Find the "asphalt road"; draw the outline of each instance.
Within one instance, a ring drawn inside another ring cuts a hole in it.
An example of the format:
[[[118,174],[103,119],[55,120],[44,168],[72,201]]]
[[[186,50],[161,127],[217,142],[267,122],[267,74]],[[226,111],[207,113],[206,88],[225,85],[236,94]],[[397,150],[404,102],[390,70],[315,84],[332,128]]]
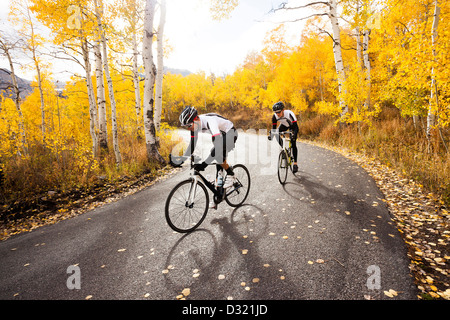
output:
[[[245,205],[234,210],[225,203],[220,204],[217,211],[210,210],[206,219],[197,231],[186,235],[173,232],[164,219],[165,200],[171,189],[189,174],[187,169],[140,192],[71,219],[15,236],[0,243],[0,299],[175,299],[184,291],[188,299],[333,299],[416,299],[416,290],[409,272],[405,246],[382,200],[383,196],[370,176],[355,163],[331,151],[305,144],[299,143],[299,171],[295,176],[290,172],[286,186],[279,185],[276,174],[277,145],[268,142],[265,135],[240,134],[238,146],[230,157],[234,162],[244,162],[250,170],[252,182],[250,193]],[[398,295],[391,298],[382,293],[394,289]],[[79,284],[80,289],[68,289],[72,285]],[[206,169],[213,174],[214,168]]]

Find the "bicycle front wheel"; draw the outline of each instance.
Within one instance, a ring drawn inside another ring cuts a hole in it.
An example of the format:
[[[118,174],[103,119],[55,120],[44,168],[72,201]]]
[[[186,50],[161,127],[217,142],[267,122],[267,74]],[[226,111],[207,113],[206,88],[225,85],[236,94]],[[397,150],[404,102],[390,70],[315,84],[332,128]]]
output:
[[[288,172],[289,168],[288,160],[286,152],[284,150],[280,152],[278,162],[278,176],[279,182],[283,185],[286,183],[287,177]]]
[[[168,225],[174,230],[181,233],[185,233],[193,231],[202,223],[206,216],[209,205],[209,195],[205,186],[200,182],[191,179],[180,182],[170,193],[166,201],[165,210],[165,215]]]

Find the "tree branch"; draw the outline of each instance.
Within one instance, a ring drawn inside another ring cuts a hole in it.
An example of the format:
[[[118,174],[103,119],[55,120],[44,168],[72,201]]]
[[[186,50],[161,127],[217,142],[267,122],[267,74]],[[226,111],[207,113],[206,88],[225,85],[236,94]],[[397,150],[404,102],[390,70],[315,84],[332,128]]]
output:
[[[319,5],[325,5],[329,7],[331,7],[330,6],[329,2],[323,1],[319,1],[315,2],[312,2],[302,6],[294,7],[286,7],[287,3],[288,2],[285,2],[281,3],[277,9],[273,9],[269,12],[275,12],[281,10],[294,10],[306,8],[310,6]]]

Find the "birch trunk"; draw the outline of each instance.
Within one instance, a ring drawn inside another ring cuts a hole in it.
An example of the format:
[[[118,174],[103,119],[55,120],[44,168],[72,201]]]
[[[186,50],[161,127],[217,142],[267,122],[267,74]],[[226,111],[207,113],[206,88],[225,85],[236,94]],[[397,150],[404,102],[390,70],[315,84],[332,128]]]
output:
[[[38,87],[39,92],[40,96],[41,118],[41,123],[42,139],[44,146],[46,142],[46,135],[45,114],[45,106],[43,90],[42,85],[42,78],[39,63],[35,55],[35,51],[33,49],[33,58],[34,60],[37,73]]]
[[[429,141],[431,137],[432,130],[435,125],[436,120],[435,109],[438,100],[437,91],[437,85],[435,75],[434,65],[437,54],[436,49],[436,44],[438,35],[437,31],[438,27],[440,11],[438,0],[435,0],[435,8],[433,21],[431,33],[432,41],[432,52],[433,56],[432,61],[433,61],[433,65],[431,69],[431,90],[430,99],[427,118],[427,127],[426,134]]]
[[[140,85],[138,69],[138,50],[136,30],[136,21],[134,21],[133,26],[132,40],[133,54],[133,61],[132,65],[133,71],[133,81],[135,93],[135,109],[137,125],[137,138],[141,140],[141,127],[140,123],[141,115],[141,106]]]
[[[42,82],[41,70],[40,66],[39,61],[36,54],[37,46],[35,39],[36,39],[34,28],[34,24],[31,15],[29,7],[27,5],[26,9],[26,17],[29,21],[30,33],[30,42],[29,49],[32,54],[32,59],[34,63],[37,72],[38,88],[40,96],[41,118],[41,123],[42,141],[45,146],[46,136],[45,113],[45,106]]]
[[[330,10],[329,15],[331,22],[333,34],[333,51],[334,55],[336,72],[337,72],[339,94],[341,95],[344,89],[345,73],[342,55],[341,45],[340,30],[338,21],[337,10],[337,4],[336,0],[330,0]],[[342,97],[340,97],[339,102],[342,111],[341,116],[342,117],[346,115],[348,111],[348,107]]]
[[[94,48],[95,62],[96,70],[95,68],[97,93],[98,117],[98,125],[99,133],[98,131],[99,145],[100,149],[104,150],[108,150],[108,145],[106,112],[106,108],[105,91],[102,64],[103,64],[100,43],[100,34],[98,34],[98,38],[95,42]]]
[[[146,141],[147,154],[149,161],[156,161],[160,163],[166,163],[159,153],[157,146],[155,126],[153,117],[154,99],[154,89],[156,72],[156,68],[153,61],[153,56],[152,47],[154,33],[153,30],[153,26],[156,0],[146,0],[144,23],[143,48],[143,59],[145,74],[143,111],[144,123],[144,129]]]
[[[163,41],[164,29],[166,14],[166,0],[161,0],[160,9],[160,22],[158,30],[157,39],[157,63],[156,86],[156,91],[155,95],[156,99],[155,110],[155,122],[156,130],[158,131],[160,130],[160,126],[162,110],[162,87],[164,66],[163,57],[164,52],[163,51]]]
[[[111,126],[113,141],[113,147],[117,166],[121,165],[122,161],[121,155],[119,147],[118,136],[116,105],[112,80],[109,69],[107,51],[107,47],[105,34],[103,28],[101,19],[98,10],[100,9],[100,12],[103,12],[103,5],[102,0],[99,1],[100,8],[97,5],[97,0],[93,0],[96,8],[96,13],[99,31],[101,37],[102,49],[102,54],[103,66],[107,82],[108,88],[111,107]]]
[[[14,95],[14,101],[19,117],[18,125],[20,132],[22,143],[22,150],[24,155],[28,154],[27,142],[22,110],[20,104],[20,91],[18,85],[17,79],[15,75],[14,66],[11,55],[9,51],[8,44],[4,43],[0,39],[0,44],[7,57],[10,67],[10,74],[13,85]],[[19,150],[18,153],[19,155],[23,155]]]
[[[363,32],[363,55],[364,67],[366,71],[366,78],[367,94],[367,98],[365,104],[366,108],[370,108],[371,100],[371,66],[369,54],[369,43],[371,30],[366,28]]]
[[[92,148],[94,157],[98,156],[98,139],[96,131],[97,117],[97,109],[91,76],[91,66],[89,58],[89,51],[87,41],[87,39],[80,37],[82,53],[84,62],[84,66],[86,74],[86,82],[88,94],[89,107],[90,121],[90,133],[92,141]]]

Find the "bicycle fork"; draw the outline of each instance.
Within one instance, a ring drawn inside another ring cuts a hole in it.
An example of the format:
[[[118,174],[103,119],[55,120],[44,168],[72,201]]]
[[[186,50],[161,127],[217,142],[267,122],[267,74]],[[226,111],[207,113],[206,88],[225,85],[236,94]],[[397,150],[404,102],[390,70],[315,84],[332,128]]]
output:
[[[197,184],[198,178],[195,174],[191,179],[192,179],[192,181],[189,192],[187,200],[185,206],[188,208],[192,209],[194,204],[195,194],[196,196]]]

